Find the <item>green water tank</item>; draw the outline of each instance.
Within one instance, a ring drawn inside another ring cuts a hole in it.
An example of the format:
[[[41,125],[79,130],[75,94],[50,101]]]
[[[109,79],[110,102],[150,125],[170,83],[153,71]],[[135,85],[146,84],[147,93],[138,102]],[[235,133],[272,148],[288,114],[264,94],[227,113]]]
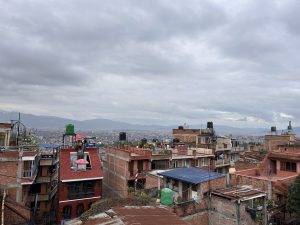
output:
[[[169,205],[173,204],[173,197],[174,193],[171,189],[167,188],[165,188],[161,190],[161,198],[160,200],[161,204],[165,205]]]
[[[65,126],[66,130],[66,134],[70,135],[74,134],[74,125],[72,124],[68,124]]]

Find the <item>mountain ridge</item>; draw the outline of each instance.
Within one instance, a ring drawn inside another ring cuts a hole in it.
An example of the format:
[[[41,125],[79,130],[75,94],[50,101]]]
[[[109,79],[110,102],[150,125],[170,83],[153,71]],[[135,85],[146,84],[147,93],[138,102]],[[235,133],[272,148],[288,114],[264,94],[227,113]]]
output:
[[[65,125],[70,123],[75,125],[75,129],[90,130],[150,130],[165,130],[171,130],[178,127],[178,125],[165,126],[159,125],[152,125],[134,124],[120,121],[116,121],[102,118],[85,120],[81,121],[77,120],[64,118],[53,116],[41,116],[25,113],[21,113],[21,122],[23,122],[25,126],[32,128],[41,129],[64,129]],[[243,134],[259,136],[260,135],[264,135],[269,132],[269,128],[240,128],[223,125],[215,125],[216,132],[219,134]],[[14,112],[0,111],[0,122],[6,122],[18,118],[18,113]],[[189,128],[205,128],[207,125],[200,124],[198,125],[190,125]],[[300,133],[300,127],[295,127],[294,129],[296,133]]]

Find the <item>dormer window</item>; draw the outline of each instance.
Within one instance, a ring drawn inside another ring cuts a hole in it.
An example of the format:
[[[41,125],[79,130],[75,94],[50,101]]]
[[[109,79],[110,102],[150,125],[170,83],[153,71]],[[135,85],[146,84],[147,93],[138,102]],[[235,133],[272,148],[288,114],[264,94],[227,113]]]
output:
[[[90,170],[92,168],[91,163],[90,157],[88,152],[83,152],[83,154],[82,154],[78,152],[71,152],[70,155],[71,165],[71,169],[78,171]]]

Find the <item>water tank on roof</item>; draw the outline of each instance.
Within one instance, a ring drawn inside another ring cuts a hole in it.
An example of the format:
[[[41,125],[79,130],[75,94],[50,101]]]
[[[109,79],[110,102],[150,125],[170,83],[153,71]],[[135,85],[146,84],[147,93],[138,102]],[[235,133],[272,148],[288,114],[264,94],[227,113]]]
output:
[[[178,126],[179,131],[180,130],[183,130],[183,126]]]
[[[72,124],[68,124],[65,126],[66,130],[66,134],[70,135],[74,134],[74,125]]]
[[[209,121],[208,123],[207,121],[207,128],[209,129],[213,129],[213,122]]]
[[[160,203],[164,205],[169,205],[173,204],[173,197],[174,193],[171,189],[167,188],[165,188],[161,190],[161,194]]]
[[[119,141],[126,141],[126,132],[120,132],[119,135]]]
[[[271,128],[271,132],[276,132],[276,126],[272,126]]]

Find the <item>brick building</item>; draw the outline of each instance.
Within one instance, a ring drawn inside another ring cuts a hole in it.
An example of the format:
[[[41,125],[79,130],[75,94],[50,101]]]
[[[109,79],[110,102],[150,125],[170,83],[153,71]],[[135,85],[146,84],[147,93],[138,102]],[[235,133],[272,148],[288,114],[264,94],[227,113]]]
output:
[[[179,126],[178,129],[173,129],[173,136],[175,141],[186,144],[189,146],[200,148],[205,148],[212,149],[212,154],[214,155],[214,159],[212,164],[214,170],[218,172],[227,173],[229,169],[230,165],[234,164],[234,162],[238,161],[240,153],[244,150],[235,139],[227,138],[229,137],[220,136],[216,135],[212,122],[207,122],[207,129],[187,129],[182,126]]]
[[[128,188],[143,189],[146,182],[146,175],[145,171],[151,170],[151,150],[121,146],[120,148],[116,147],[110,147],[106,149],[106,160],[103,162],[104,166],[104,183],[105,193],[111,196],[116,195],[123,197],[127,197],[128,193]]]
[[[34,206],[36,200],[37,202],[37,208],[35,216],[35,222],[38,224],[53,224],[55,221],[55,212],[57,204],[56,198],[58,179],[58,169],[59,159],[58,155],[59,149],[59,145],[51,144],[44,144],[40,146],[40,158],[38,166],[38,173],[36,178],[36,182],[32,185],[31,189],[31,193],[32,209]]]
[[[216,190],[212,191],[211,204],[210,203],[209,214],[211,224],[218,225],[225,225],[242,224],[246,225],[267,224],[266,194],[265,193],[250,186],[244,186],[240,187],[234,187]]]
[[[151,170],[164,170],[173,168],[194,167],[209,168],[211,160],[214,156],[211,149],[189,148],[182,144],[170,149],[146,149],[123,146],[119,147],[111,147],[106,149],[106,158],[104,162],[104,186],[107,194],[117,194],[122,197],[126,197],[128,194],[128,188],[145,189],[157,188],[159,185],[158,177],[153,176],[153,174],[146,173]]]
[[[85,211],[89,209],[92,203],[102,198],[102,181],[103,177],[102,168],[99,155],[96,147],[89,147],[80,141],[72,146],[63,146],[60,151],[60,165],[59,172],[58,195],[58,204],[56,217],[58,222],[80,216]]]
[[[10,123],[1,123],[0,126],[0,168],[1,173],[0,176],[0,185],[1,193],[6,193],[7,202],[6,207],[10,209],[6,212],[12,214],[5,215],[5,220],[8,219],[10,224],[19,223],[19,220],[13,221],[11,217],[15,216],[19,209],[22,214],[20,218],[28,222],[31,220],[31,213],[30,209],[31,205],[31,187],[35,180],[37,173],[37,165],[39,158],[37,146],[32,136],[28,135],[26,128],[20,121],[13,121]]]
[[[264,147],[267,152],[277,149],[279,145],[294,145],[296,141],[296,136],[292,128],[291,121],[289,121],[289,125],[288,125],[287,129],[280,132],[276,130],[276,127],[271,127],[271,130],[269,134],[265,135],[265,138]]]

